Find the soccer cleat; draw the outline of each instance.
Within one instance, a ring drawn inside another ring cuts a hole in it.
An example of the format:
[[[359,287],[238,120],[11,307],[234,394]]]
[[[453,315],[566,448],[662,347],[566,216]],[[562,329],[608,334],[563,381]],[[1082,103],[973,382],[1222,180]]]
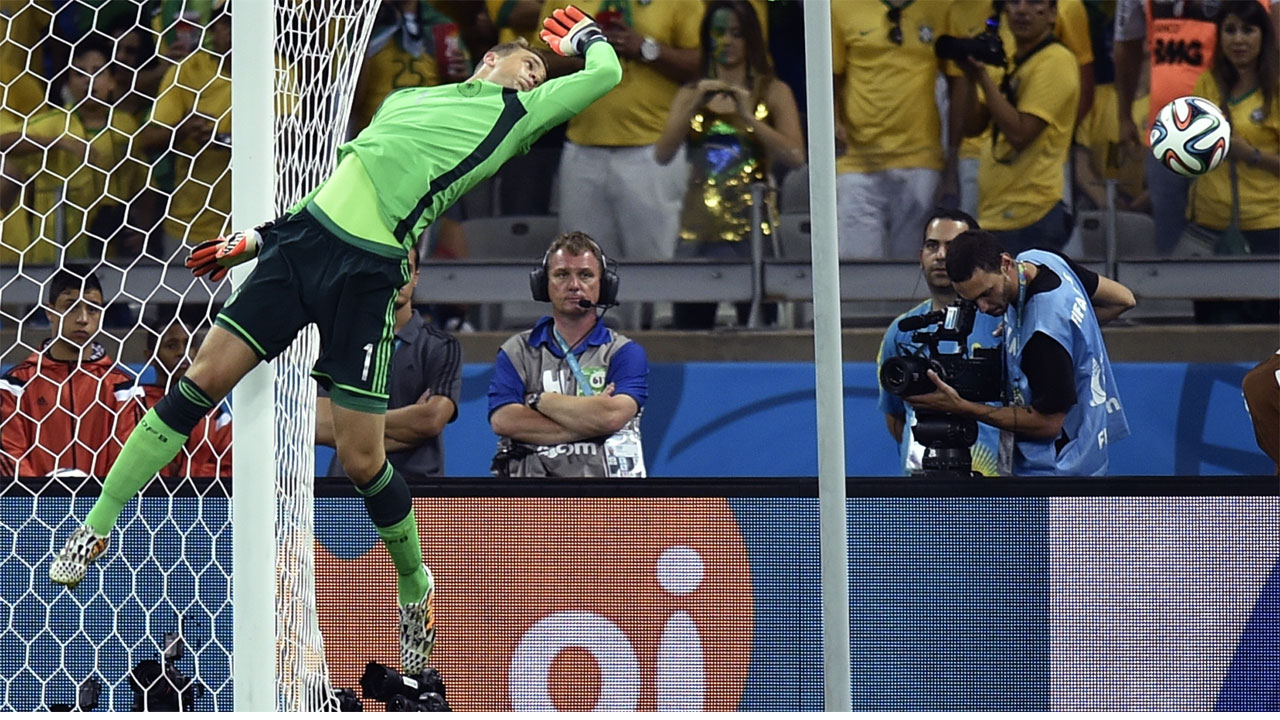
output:
[[[109,544],[109,537],[98,537],[89,526],[84,525],[72,533],[50,567],[49,576],[54,583],[65,585],[69,588],[74,588],[84,579],[89,565],[105,552]]]
[[[400,606],[400,642],[401,670],[404,675],[417,675],[427,669],[436,638],[434,623],[434,586],[428,592],[422,601]]]

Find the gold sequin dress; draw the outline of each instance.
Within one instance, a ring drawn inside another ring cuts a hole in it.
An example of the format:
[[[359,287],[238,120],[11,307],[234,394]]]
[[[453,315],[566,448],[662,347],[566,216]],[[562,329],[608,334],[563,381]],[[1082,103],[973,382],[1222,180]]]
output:
[[[770,186],[768,159],[765,148],[737,114],[719,115],[704,108],[691,119],[686,143],[691,169],[681,217],[677,257],[750,257],[751,209],[751,183],[766,183],[761,226],[765,256],[773,256],[773,229],[776,223],[776,190]],[[761,122],[769,122],[769,112],[764,102],[758,100],[754,116]]]

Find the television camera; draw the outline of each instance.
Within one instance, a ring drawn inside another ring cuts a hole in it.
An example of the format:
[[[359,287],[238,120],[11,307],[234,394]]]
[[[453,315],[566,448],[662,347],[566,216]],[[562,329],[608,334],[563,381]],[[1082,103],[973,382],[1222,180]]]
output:
[[[914,354],[890,357],[882,362],[879,379],[886,391],[898,397],[908,397],[933,392],[938,388],[926,374],[931,369],[964,398],[976,402],[993,402],[1004,400],[1003,350],[999,348],[974,348],[966,353],[966,344],[973,329],[978,310],[975,303],[961,299],[943,309],[920,315],[903,318],[897,325],[902,332],[914,331],[911,340],[919,346]],[[915,424],[911,429],[914,439],[926,449],[922,462],[922,474],[973,474],[971,447],[978,437],[977,421],[947,413],[917,410]],[[939,348],[943,342],[955,344],[955,352],[942,352]],[[923,329],[934,325],[940,325],[934,332]]]

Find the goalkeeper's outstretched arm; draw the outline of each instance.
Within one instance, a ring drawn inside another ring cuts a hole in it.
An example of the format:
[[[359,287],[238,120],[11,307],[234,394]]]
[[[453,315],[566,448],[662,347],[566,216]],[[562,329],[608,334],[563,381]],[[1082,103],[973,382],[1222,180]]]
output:
[[[576,16],[567,15],[555,24],[556,30],[551,30],[554,18],[547,18],[548,30],[543,31],[543,37],[557,54],[571,56],[581,53],[587,59],[583,69],[549,81],[521,96],[525,107],[540,126],[551,127],[567,120],[613,89],[621,81],[622,68],[615,51],[591,18],[571,6],[568,10],[578,11]]]

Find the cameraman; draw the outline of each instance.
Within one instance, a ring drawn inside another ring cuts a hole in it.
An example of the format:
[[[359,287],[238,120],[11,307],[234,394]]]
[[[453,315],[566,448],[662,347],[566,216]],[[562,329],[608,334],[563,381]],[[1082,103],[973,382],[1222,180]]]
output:
[[[990,141],[984,141],[978,168],[978,217],[984,228],[992,231],[1013,254],[1034,247],[1062,249],[1070,234],[1070,220],[1063,199],[1064,181],[1063,168],[1068,161],[1079,104],[1080,76],[1076,57],[1053,35],[1058,3],[1054,0],[1009,0],[1003,4],[1004,19],[1013,36],[1015,47],[1012,67],[996,80],[981,61],[972,57],[959,65],[965,74],[961,84],[965,114],[963,128],[965,136],[978,136],[990,127]]]
[[[1107,444],[1129,436],[1127,421],[1117,393],[1100,327],[1136,304],[1126,287],[1089,271],[1056,253],[1032,249],[1012,257],[991,232],[977,230],[961,233],[948,246],[947,271],[958,296],[976,302],[982,313],[1003,317],[1006,383],[1012,406],[992,407],[963,399],[931,370],[929,374],[939,391],[906,399],[917,411],[924,409],[968,417],[1013,434],[1013,475],[1104,475],[1108,469]]]
[[[920,351],[920,344],[912,340],[912,331],[899,330],[899,324],[903,319],[942,310],[956,301],[955,293],[946,269],[947,247],[955,237],[968,230],[978,229],[978,222],[961,210],[936,208],[925,226],[924,241],[919,254],[921,269],[931,297],[895,319],[886,332],[877,359],[877,375],[885,360],[891,357],[914,355]],[[878,407],[884,414],[889,432],[899,444],[903,473],[908,475],[921,471],[925,447],[915,440],[911,430],[916,421],[914,410],[880,383]],[[970,448],[973,470],[989,476],[1000,474],[997,467],[999,443],[999,433],[994,427],[980,426],[978,439]],[[979,313],[969,340],[969,347],[999,347],[998,319]]]

